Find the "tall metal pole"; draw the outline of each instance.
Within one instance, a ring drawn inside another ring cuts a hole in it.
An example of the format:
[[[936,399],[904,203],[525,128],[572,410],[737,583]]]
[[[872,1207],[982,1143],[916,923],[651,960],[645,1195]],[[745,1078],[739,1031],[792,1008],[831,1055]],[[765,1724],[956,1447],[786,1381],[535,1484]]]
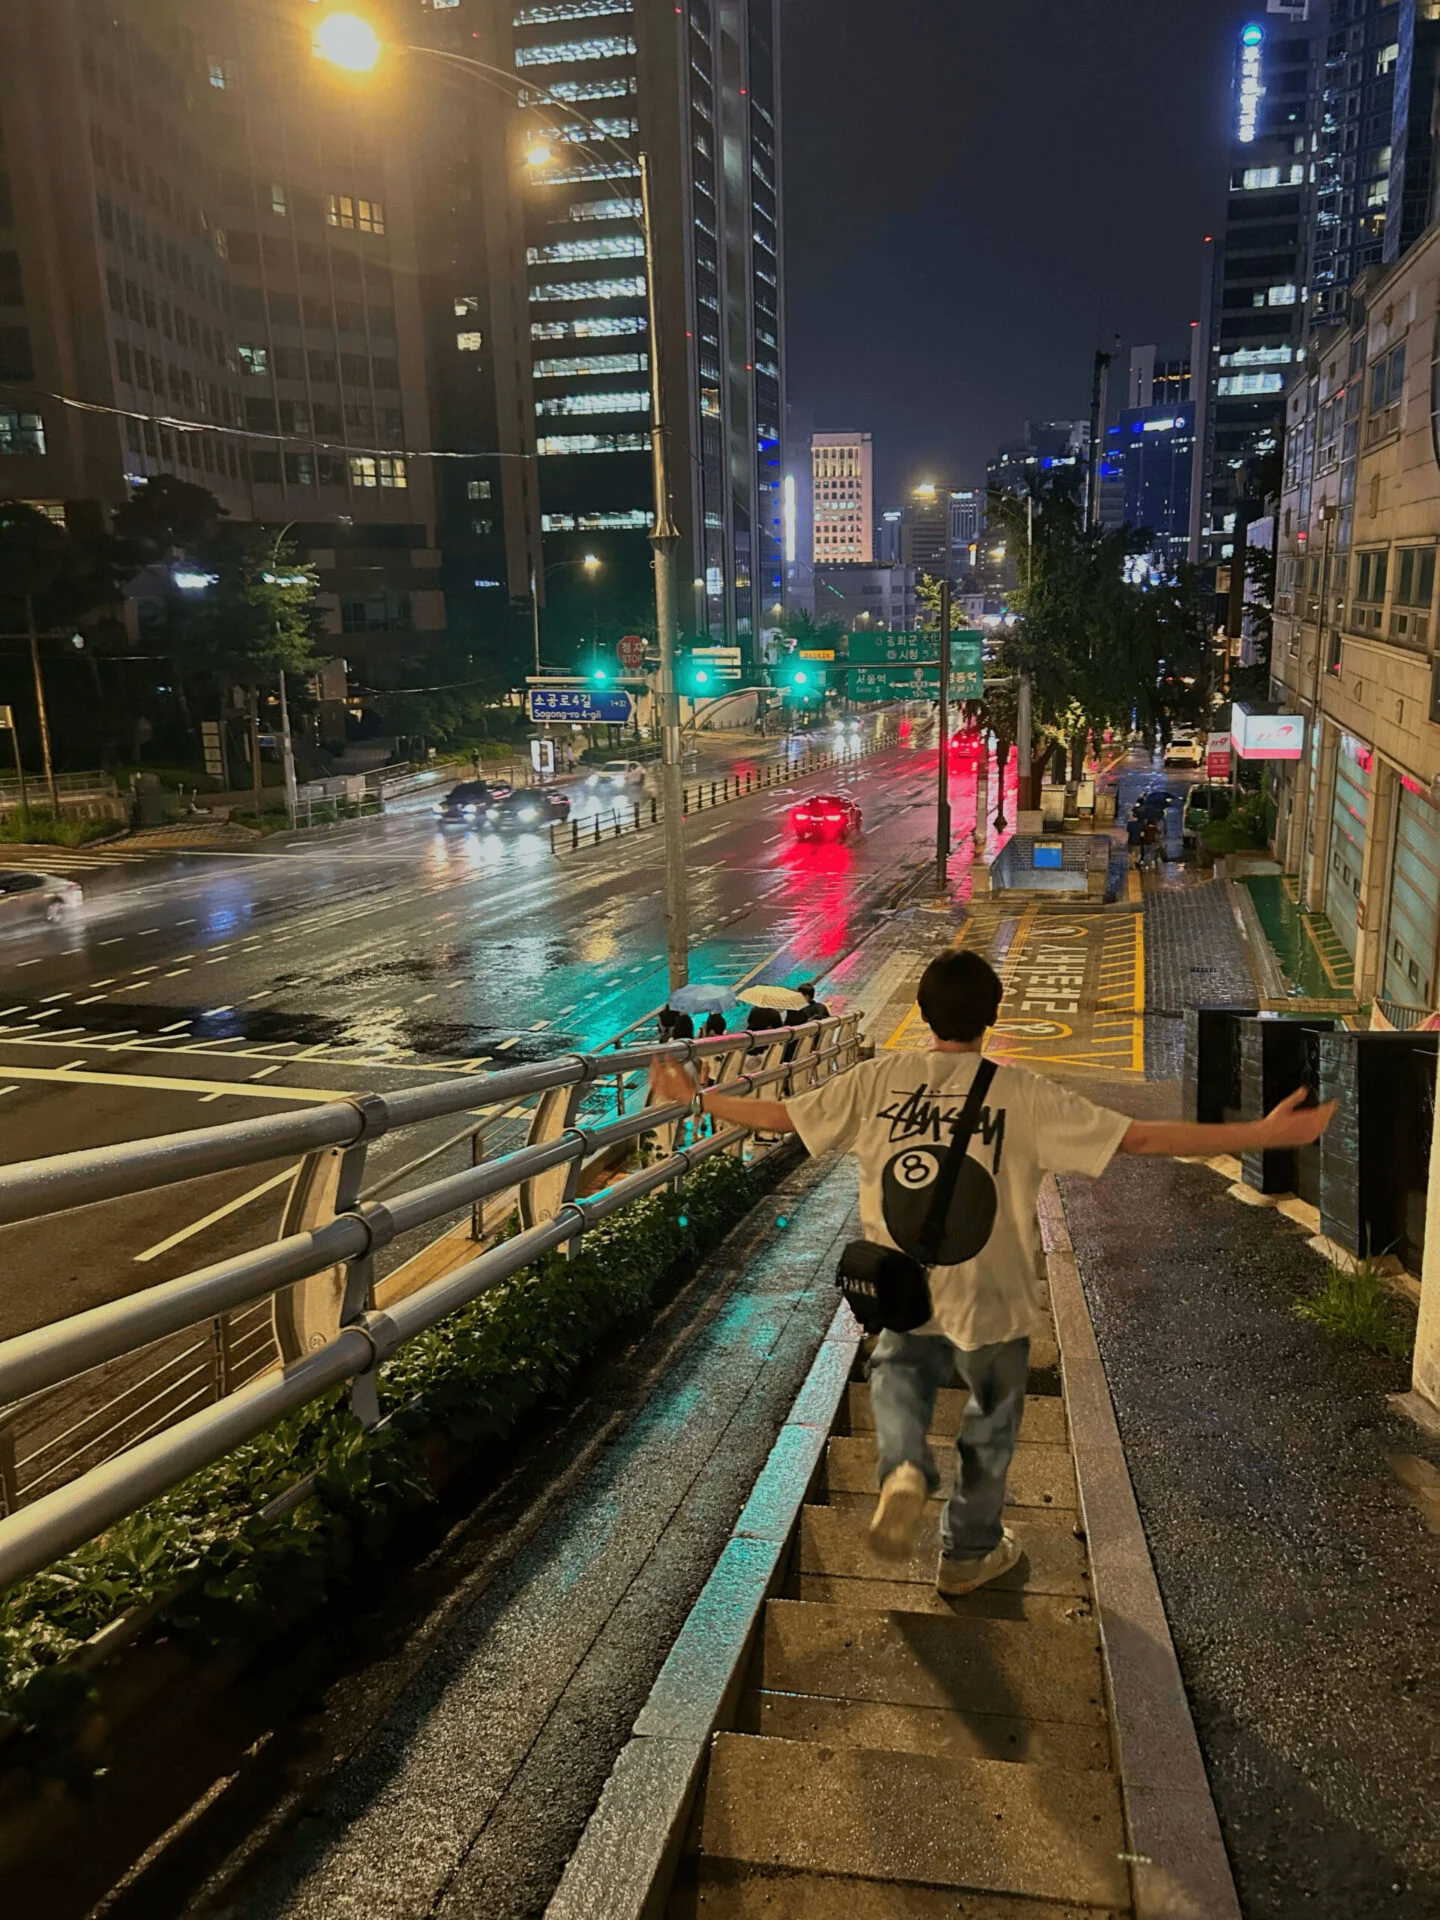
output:
[[[948,863],[951,845],[951,812],[949,794],[949,781],[951,650],[950,642],[952,587],[947,571],[940,584],[939,702],[939,750],[938,754],[936,874],[937,891],[944,895],[948,887]]]
[[[530,591],[532,615],[534,664],[534,672],[538,679],[542,672],[541,657],[541,638],[537,568],[532,564],[530,575]]]
[[[298,814],[298,789],[288,704],[285,670],[281,668],[279,674],[279,686],[283,766],[287,809],[293,824]]]
[[[1032,751],[1033,735],[1033,688],[1029,671],[1022,668],[1018,676],[1016,729],[1017,763],[1017,810],[1028,811],[1034,808]],[[1027,555],[1026,578],[1027,600],[1033,584],[1034,527],[1034,493],[1027,489]]]
[[[678,621],[675,564],[681,538],[672,518],[662,380],[661,304],[658,295],[649,155],[639,154],[647,294],[654,512],[651,542],[654,553],[657,634],[659,650],[658,688],[662,742],[662,790],[664,845],[664,883],[670,987],[672,991],[688,983],[688,903],[684,840],[680,713],[675,674]]]
[[[25,602],[27,632],[35,687],[44,772],[49,791],[50,803],[53,817],[58,820],[60,816],[57,782],[54,769],[48,712],[32,596],[26,595]]]

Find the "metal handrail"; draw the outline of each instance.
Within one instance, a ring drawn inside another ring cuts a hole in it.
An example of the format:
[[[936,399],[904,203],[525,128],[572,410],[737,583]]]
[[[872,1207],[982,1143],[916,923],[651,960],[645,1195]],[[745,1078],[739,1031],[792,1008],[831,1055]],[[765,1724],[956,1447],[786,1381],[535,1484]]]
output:
[[[345,1382],[360,1382],[404,1343],[544,1254],[578,1238],[595,1222],[742,1141],[747,1129],[730,1128],[676,1150],[592,1196],[562,1199],[552,1214],[381,1312],[369,1305],[371,1256],[396,1236],[649,1132],[678,1126],[688,1107],[665,1103],[595,1126],[578,1126],[385,1202],[357,1202],[320,1226],[0,1343],[0,1404],[15,1402],[205,1320],[341,1266],[365,1284],[333,1337],[0,1520],[0,1590],[37,1571],[254,1435],[280,1416]],[[664,1060],[694,1062],[754,1045],[752,1035],[732,1034],[600,1056],[573,1055],[472,1080],[462,1091],[448,1085],[338,1101],[319,1109],[113,1148],[55,1156],[0,1175],[0,1218],[18,1221],[307,1148],[359,1145],[394,1125],[410,1124],[495,1098],[574,1087]],[[797,1068],[810,1085],[819,1070],[845,1071],[858,1056],[856,1015],[816,1022],[815,1045],[803,1058],[728,1078],[719,1091],[746,1093],[788,1079]],[[377,1416],[372,1392],[355,1409],[371,1425]]]

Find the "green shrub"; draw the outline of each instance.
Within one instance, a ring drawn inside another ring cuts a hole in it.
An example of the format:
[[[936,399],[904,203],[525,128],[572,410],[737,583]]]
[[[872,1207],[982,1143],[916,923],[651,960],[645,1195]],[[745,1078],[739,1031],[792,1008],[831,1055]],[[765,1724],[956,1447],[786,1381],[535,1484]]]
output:
[[[56,818],[50,811],[32,808],[17,808],[0,820],[0,842],[8,844],[30,844],[75,847],[123,832],[123,823],[109,819],[95,820],[64,817]]]
[[[1203,829],[1203,844],[1212,851],[1220,854],[1264,849],[1268,844],[1271,827],[1270,810],[1264,793],[1246,794],[1224,819],[1212,822]]]
[[[689,1175],[682,1196],[667,1190],[648,1196],[590,1230],[576,1259],[550,1254],[404,1346],[381,1368],[379,1387],[384,1425],[366,1432],[350,1412],[343,1390],[300,1410],[0,1598],[0,1711],[63,1734],[89,1693],[91,1682],[72,1662],[86,1641],[116,1616],[158,1601],[169,1624],[225,1639],[311,1613],[350,1564],[366,1525],[434,1498],[425,1473],[426,1442],[438,1434],[464,1444],[504,1437],[532,1407],[565,1388],[606,1335],[639,1317],[673,1277],[685,1278],[757,1200],[768,1177],[718,1156]],[[310,1472],[317,1476],[316,1490],[284,1515],[266,1520],[263,1509]]]
[[[1351,1340],[1371,1350],[1406,1362],[1414,1356],[1415,1322],[1402,1301],[1385,1286],[1377,1260],[1368,1256],[1352,1269],[1331,1260],[1323,1285],[1313,1294],[1296,1303],[1296,1315],[1339,1337]]]

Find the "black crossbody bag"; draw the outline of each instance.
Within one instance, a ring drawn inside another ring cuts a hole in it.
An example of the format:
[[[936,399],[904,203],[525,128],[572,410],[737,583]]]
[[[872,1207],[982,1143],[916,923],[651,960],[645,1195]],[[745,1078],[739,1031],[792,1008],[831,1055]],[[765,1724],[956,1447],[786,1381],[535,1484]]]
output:
[[[843,1251],[836,1273],[836,1284],[867,1335],[886,1330],[909,1332],[922,1325],[933,1316],[928,1271],[937,1261],[954,1197],[996,1068],[995,1063],[982,1059],[939,1169],[917,1248],[919,1257],[863,1239],[850,1242]],[[978,1246],[984,1246],[993,1223],[994,1189],[987,1176],[984,1182],[983,1222],[977,1220]]]

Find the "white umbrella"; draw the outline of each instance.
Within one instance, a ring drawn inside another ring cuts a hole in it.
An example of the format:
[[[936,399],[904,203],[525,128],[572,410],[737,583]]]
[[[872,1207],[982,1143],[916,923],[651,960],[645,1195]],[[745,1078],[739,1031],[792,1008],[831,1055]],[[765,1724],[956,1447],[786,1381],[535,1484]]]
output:
[[[669,997],[668,1005],[676,1011],[690,1014],[703,1013],[725,1013],[739,1004],[735,992],[726,985],[690,984],[675,990]]]
[[[793,989],[779,986],[761,985],[740,990],[738,999],[748,1005],[773,1009],[781,1012],[801,1009],[808,1004],[804,995]]]

